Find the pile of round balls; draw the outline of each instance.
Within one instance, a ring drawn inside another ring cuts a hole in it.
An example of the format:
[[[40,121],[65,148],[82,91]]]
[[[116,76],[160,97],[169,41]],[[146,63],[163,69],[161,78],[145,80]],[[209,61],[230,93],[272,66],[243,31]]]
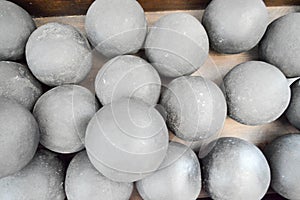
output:
[[[262,0],[212,0],[206,9],[201,22],[189,14],[177,12],[163,16],[153,26],[148,27],[144,11],[136,0],[97,0],[90,6],[85,19],[85,35],[70,25],[59,23],[48,23],[37,28],[31,16],[19,6],[8,1],[0,0],[0,199],[7,200],[69,200],[128,200],[132,194],[134,181],[139,194],[146,200],[196,200],[202,188],[215,200],[259,200],[265,195],[270,185],[278,193],[288,199],[300,199],[300,134],[290,134],[277,138],[262,151],[252,144],[241,139],[230,137],[218,138],[227,115],[242,124],[255,126],[269,123],[277,119],[285,112],[289,122],[300,130],[300,81],[296,81],[291,88],[287,78],[300,77],[300,13],[293,13],[283,16],[268,24],[268,12]],[[235,54],[248,51],[256,46],[259,48],[260,60],[242,63],[234,67],[224,78],[222,90],[213,82],[202,76],[190,76],[205,63],[209,55],[209,47],[222,54]],[[99,71],[95,80],[95,95],[89,90],[77,84],[84,80],[92,68],[93,48],[109,59]],[[197,155],[190,147],[169,140],[169,130],[184,141],[192,142],[217,137]],[[144,48],[146,60],[134,55]],[[162,80],[166,76],[171,82],[162,88]],[[61,161],[63,154],[72,160],[68,163]]]

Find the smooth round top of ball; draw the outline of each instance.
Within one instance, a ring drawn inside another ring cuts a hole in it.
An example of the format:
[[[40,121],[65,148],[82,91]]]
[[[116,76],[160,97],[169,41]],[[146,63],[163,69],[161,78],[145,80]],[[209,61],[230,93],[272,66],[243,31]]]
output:
[[[35,28],[35,24],[33,20],[29,14],[22,8],[15,4],[9,1],[1,0],[0,3],[0,57],[0,61],[5,60],[17,60],[22,58],[24,54],[25,50],[25,46],[28,39],[30,35]]]
[[[150,29],[145,42],[145,51],[148,58],[161,75],[168,77],[176,77],[193,73],[202,66],[208,57],[209,45],[208,37],[204,28],[200,22],[194,17],[188,14],[182,13],[176,13],[167,15],[159,19]]]
[[[161,104],[167,113],[167,122],[168,126],[174,134],[180,138],[190,141],[194,141],[208,138],[220,131],[223,127],[227,113],[226,102],[223,94],[216,84],[209,80],[199,76],[186,76],[175,79],[171,82],[161,96]]]
[[[298,79],[292,86],[292,94],[290,103],[288,108],[286,112],[286,116],[290,123],[298,129],[300,129],[300,82]]]
[[[224,84],[228,107],[230,117],[243,124],[250,125],[262,125],[273,121],[282,115],[288,106],[291,94],[288,82],[285,76],[275,66],[259,61],[250,61],[241,64],[233,68],[224,78]]]
[[[89,40],[92,44],[99,52],[105,56],[110,57],[114,57],[119,55],[136,53],[140,49],[142,48],[147,32],[147,23],[143,9],[137,1],[133,0],[98,0],[93,2],[88,11],[86,17],[85,23],[85,27]]]
[[[127,55],[119,56],[107,62],[100,70],[97,75],[95,82],[95,88],[97,96],[103,105],[110,103],[121,98],[136,98],[141,100],[151,105],[155,105],[157,102],[160,95],[161,83],[160,77],[155,69],[151,65],[141,58],[135,56]]]
[[[29,67],[35,77],[45,84],[51,86],[55,86],[65,84],[78,83],[86,77],[92,66],[92,60],[91,49],[87,40],[78,30],[71,26],[59,23],[48,23],[35,30],[29,38],[26,48],[26,59]]]
[[[299,69],[300,57],[298,56],[300,53],[300,37],[299,39],[300,31],[300,13],[291,13],[277,19],[270,24],[264,37],[261,42],[259,49],[261,58],[267,62],[272,64],[279,68],[287,77],[296,77],[300,76],[300,67]]]
[[[133,190],[133,183],[123,183],[115,182],[107,178],[97,171],[94,167],[90,162],[87,155],[86,151],[82,151],[74,157],[69,165],[67,172],[65,185],[66,193],[68,200],[82,200],[86,199],[93,200],[128,200],[130,197]]]

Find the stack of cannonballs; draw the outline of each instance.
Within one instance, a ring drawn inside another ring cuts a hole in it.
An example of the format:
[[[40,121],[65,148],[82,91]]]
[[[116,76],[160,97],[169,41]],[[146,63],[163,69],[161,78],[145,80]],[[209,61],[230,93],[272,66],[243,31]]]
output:
[[[153,26],[148,27],[143,9],[136,0],[97,0],[90,7],[86,15],[85,28],[87,37],[71,25],[59,23],[49,23],[37,28],[31,16],[23,9],[11,2],[0,0],[0,200],[101,200],[128,200],[132,194],[134,181],[140,196],[146,200],[196,200],[202,187],[214,200],[259,200],[265,195],[270,185],[277,192],[287,199],[300,199],[300,134],[289,134],[276,139],[267,146],[264,153],[251,143],[237,138],[229,137],[219,138],[227,115],[242,124],[254,126],[269,123],[277,119],[286,111],[286,115],[291,124],[300,129],[300,82],[296,81],[290,90],[290,82],[287,78],[300,77],[300,13],[292,13],[277,19],[268,25],[268,12],[262,0],[212,0],[205,11],[202,22],[187,13],[176,13],[163,16]],[[209,55],[209,46],[215,51],[225,54],[235,54],[248,51],[258,45],[261,60],[245,62],[234,67],[224,78],[222,90],[213,82],[204,77],[191,75],[205,63]],[[77,84],[84,80],[92,68],[93,49],[109,59],[99,71],[95,80],[95,93]],[[196,142],[217,138],[201,149],[198,157],[189,146],[169,141],[169,130],[185,142]],[[134,55],[144,48],[146,60]],[[163,78],[168,78],[169,84],[162,87]],[[70,163],[66,163],[66,157],[73,158]]]

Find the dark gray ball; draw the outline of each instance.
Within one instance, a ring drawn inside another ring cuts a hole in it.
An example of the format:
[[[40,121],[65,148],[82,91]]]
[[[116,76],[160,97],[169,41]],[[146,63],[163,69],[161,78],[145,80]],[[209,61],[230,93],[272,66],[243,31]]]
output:
[[[288,108],[286,112],[287,119],[288,119],[290,123],[298,129],[300,129],[300,80],[297,80],[292,86],[292,94],[290,103]]]

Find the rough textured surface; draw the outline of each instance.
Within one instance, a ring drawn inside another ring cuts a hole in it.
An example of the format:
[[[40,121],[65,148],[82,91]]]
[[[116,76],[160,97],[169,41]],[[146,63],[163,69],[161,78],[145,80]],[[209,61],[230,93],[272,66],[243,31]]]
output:
[[[140,194],[144,200],[195,200],[198,196],[200,192],[201,188],[201,176],[200,165],[198,159],[196,155],[191,149],[184,145],[175,142],[171,142],[169,145],[167,155],[159,170],[153,174],[137,182],[137,188]]]
[[[92,67],[92,60],[91,49],[87,40],[79,31],[72,26],[58,23],[48,23],[35,30],[29,38],[26,48],[26,59],[29,67],[33,74],[42,82],[49,86],[53,86],[71,83],[78,83],[84,79]]]
[[[34,108],[33,113],[36,118],[40,128],[41,134],[41,139],[40,143],[50,150],[61,153],[72,153],[80,150],[84,148],[84,140],[86,128],[89,121],[98,109],[98,105],[94,96],[89,90],[83,87],[75,85],[65,85],[63,86],[59,86],[48,91],[39,98]]]
[[[271,187],[278,193],[287,199],[291,199],[295,200],[300,199],[300,190],[299,186],[300,174],[299,170],[300,166],[300,134],[290,134],[288,135],[282,136],[278,138],[273,141],[265,148],[264,152],[269,162],[271,170],[272,176]]]
[[[215,134],[221,130],[224,124],[227,112],[225,99],[220,89],[211,81],[199,76],[190,77],[188,76],[183,76],[172,81],[162,95],[160,104],[163,106],[167,113],[167,123],[170,129],[179,137],[185,140],[193,141],[207,138]]]
[[[202,159],[203,180],[204,188],[210,195],[212,199],[225,200],[260,200],[267,192],[270,182],[270,170],[267,161],[261,151],[256,146],[241,139],[228,137],[229,138],[221,138],[216,141],[213,141],[208,148],[212,150]]]
[[[287,77],[295,77],[300,76],[300,70],[299,66],[300,60],[299,53],[300,55],[300,13],[291,13],[279,18],[270,24],[266,33],[260,45],[260,54],[263,59],[279,68]]]
[[[241,64],[233,68],[224,78],[224,84],[229,112],[229,116],[242,124],[251,125],[259,125],[271,122],[275,120],[283,114],[289,104],[291,92],[286,78],[275,66],[259,61],[250,61]]]
[[[127,200],[129,199],[133,189],[133,183],[123,183],[115,182],[105,177],[99,172],[98,172],[90,162],[87,155],[86,151],[82,151],[75,156],[68,167],[65,186],[66,190],[66,194],[69,200]]]
[[[267,9],[262,0],[212,0],[208,6],[205,11],[202,22],[208,33],[210,40],[212,48],[217,51],[221,53],[225,53],[229,54],[240,53],[251,49],[258,44],[260,40],[263,36],[266,30],[268,23],[268,14]]]
[[[115,100],[126,97],[135,98],[142,100],[147,103],[154,106],[157,102],[160,95],[161,83],[160,77],[155,69],[148,63],[144,60],[138,57],[129,55],[125,55],[123,56],[119,56],[107,62],[100,70],[97,75],[95,82],[96,93],[100,101],[104,105],[110,103]]]
[[[194,72],[201,67],[206,60],[208,56],[209,44],[208,37],[204,28],[200,22],[194,17],[185,13],[177,13],[164,16],[157,21],[150,29],[146,39],[145,46],[146,55],[153,65],[158,71],[161,74],[168,77],[176,77],[193,73]]]
[[[137,1],[129,0],[96,0],[90,7],[88,11],[86,16],[85,27],[88,37],[90,41],[97,50],[105,56],[109,57],[113,57],[118,55],[136,53],[142,46],[144,42],[146,36],[147,30],[147,22],[144,13],[143,9]]]
[[[34,22],[29,14],[23,9],[17,5],[9,1],[1,0],[0,3],[0,57],[0,61],[5,60],[16,60],[22,58],[24,54],[25,48],[26,43],[30,35],[35,28]]]
[[[290,103],[288,108],[286,112],[287,119],[288,119],[290,123],[298,129],[300,129],[300,80],[297,80],[292,86],[292,95]]]
[[[96,114],[89,123],[86,133],[85,143],[88,155],[93,165],[105,176],[115,181],[122,182],[131,182],[142,179],[159,168],[166,154],[168,145],[168,130],[162,117],[156,109],[139,100],[133,99],[123,99],[106,105],[99,111]]]

